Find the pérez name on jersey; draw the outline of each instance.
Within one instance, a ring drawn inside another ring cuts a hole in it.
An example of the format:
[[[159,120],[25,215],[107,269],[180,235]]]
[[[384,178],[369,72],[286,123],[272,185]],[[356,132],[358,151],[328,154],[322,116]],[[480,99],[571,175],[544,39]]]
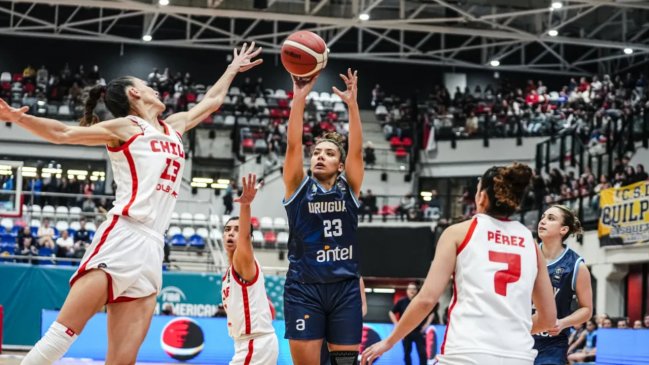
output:
[[[487,231],[487,237],[488,241],[504,245],[521,247],[524,248],[525,246],[525,241],[524,237],[509,235],[504,235],[498,230],[494,231]]]

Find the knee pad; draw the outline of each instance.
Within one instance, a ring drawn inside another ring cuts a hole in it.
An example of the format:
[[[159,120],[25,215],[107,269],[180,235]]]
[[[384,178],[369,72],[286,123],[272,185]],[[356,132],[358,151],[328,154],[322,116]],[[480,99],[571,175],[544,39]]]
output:
[[[331,365],[358,365],[358,359],[359,351],[331,351],[330,354]]]

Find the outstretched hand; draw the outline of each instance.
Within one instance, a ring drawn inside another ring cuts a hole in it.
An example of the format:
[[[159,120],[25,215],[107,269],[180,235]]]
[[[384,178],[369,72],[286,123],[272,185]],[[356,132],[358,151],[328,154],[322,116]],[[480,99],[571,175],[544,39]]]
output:
[[[294,99],[305,100],[315,84],[319,75],[312,76],[311,78],[303,78],[291,75],[293,81]]]
[[[346,85],[346,91],[342,92],[334,86],[332,89],[335,94],[336,94],[348,105],[353,102],[355,103],[357,99],[357,82],[358,78],[357,73],[357,69],[352,72],[351,68],[348,68],[347,75],[341,74],[340,75]]]
[[[20,120],[25,114],[30,108],[26,106],[19,108],[13,108],[2,99],[0,99],[0,121],[11,122],[16,122]]]
[[[243,205],[247,205],[251,204],[255,197],[257,191],[256,182],[256,174],[248,174],[248,178],[244,177],[242,179],[242,183],[243,189],[241,195],[237,198],[234,199],[234,202],[237,202]]]
[[[230,65],[237,67],[239,72],[244,72],[264,62],[261,58],[253,61],[252,59],[258,56],[261,52],[262,48],[260,47],[255,50],[255,42],[253,41],[248,48],[248,46],[245,42],[239,52],[236,47],[233,51],[233,59]]]
[[[371,346],[363,351],[361,360],[359,365],[371,365],[375,361],[383,354],[389,350],[390,350],[391,346],[390,347],[385,339]]]

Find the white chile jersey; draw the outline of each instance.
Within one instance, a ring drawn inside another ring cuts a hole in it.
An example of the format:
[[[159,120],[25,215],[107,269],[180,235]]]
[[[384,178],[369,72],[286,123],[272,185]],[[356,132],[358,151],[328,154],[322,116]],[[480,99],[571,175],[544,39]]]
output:
[[[109,214],[117,216],[126,216],[161,234],[167,229],[175,206],[181,184],[185,158],[181,135],[161,120],[160,124],[164,127],[164,134],[159,131],[149,123],[136,116],[126,117],[142,128],[142,133],[135,135],[119,147],[107,147],[112,166],[115,181],[117,185],[116,198],[114,205]]]
[[[255,278],[250,282],[244,282],[234,270],[232,266],[229,267],[222,279],[222,301],[227,314],[228,332],[231,337],[236,340],[243,339],[258,335],[264,334],[275,333],[274,329],[272,325],[272,317],[265,287],[265,281],[264,276],[260,269],[259,265],[256,261],[256,271]]]
[[[466,237],[457,250],[457,257],[454,277],[453,296],[449,309],[449,322],[441,349],[441,355],[476,353],[497,355],[503,357],[534,360],[536,352],[533,348],[534,343],[531,333],[532,293],[538,270],[536,245],[530,231],[518,221],[502,221],[483,214],[476,214],[473,219]]]

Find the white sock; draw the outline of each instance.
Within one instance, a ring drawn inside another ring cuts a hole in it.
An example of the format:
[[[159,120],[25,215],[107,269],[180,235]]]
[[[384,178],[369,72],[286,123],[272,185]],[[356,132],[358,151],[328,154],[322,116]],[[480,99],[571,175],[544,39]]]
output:
[[[63,356],[78,336],[75,332],[63,325],[54,321],[46,333],[35,345],[24,358],[21,363],[21,365],[50,365],[52,364]]]

